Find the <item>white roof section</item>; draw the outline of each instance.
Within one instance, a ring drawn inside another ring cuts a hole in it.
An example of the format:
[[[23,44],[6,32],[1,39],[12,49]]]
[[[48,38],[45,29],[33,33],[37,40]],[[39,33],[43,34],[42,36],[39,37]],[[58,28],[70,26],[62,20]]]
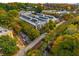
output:
[[[0,28],[0,35],[7,35],[8,33],[8,32],[12,31],[1,27]]]
[[[44,24],[48,22],[49,20],[53,20],[54,21],[59,20],[53,16],[47,15],[40,13],[36,13],[34,14],[31,12],[20,11],[20,18],[25,21],[35,26]]]

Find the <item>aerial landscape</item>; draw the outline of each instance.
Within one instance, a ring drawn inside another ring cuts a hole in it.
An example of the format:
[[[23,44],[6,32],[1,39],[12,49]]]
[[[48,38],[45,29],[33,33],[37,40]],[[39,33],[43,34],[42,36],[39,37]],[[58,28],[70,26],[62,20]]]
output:
[[[79,3],[70,4],[68,3],[20,3],[15,2],[11,3],[0,3],[0,56],[79,56]]]

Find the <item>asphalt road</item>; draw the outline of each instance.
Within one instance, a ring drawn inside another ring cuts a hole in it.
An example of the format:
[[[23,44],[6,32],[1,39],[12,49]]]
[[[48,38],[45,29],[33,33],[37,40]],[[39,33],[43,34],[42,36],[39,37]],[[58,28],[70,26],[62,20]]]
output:
[[[17,52],[16,56],[24,56],[27,52],[29,50],[32,48],[43,39],[46,35],[46,33],[43,34],[30,43],[29,45],[24,48],[23,48]]]

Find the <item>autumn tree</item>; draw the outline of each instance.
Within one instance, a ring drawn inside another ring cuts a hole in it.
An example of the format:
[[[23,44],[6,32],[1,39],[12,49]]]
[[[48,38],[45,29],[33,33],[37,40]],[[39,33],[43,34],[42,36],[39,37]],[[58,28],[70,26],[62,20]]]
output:
[[[30,56],[42,56],[42,52],[38,49],[35,49],[28,51],[29,52],[25,55]]]
[[[58,36],[56,39],[56,40],[52,46],[51,52],[52,50],[52,55],[61,56],[72,56],[79,55],[78,51],[79,53],[79,42],[78,37],[77,37],[73,35],[65,35],[63,36]]]
[[[66,14],[62,15],[61,19],[63,20],[67,20],[65,21],[69,20],[74,19],[74,15],[72,14]]]

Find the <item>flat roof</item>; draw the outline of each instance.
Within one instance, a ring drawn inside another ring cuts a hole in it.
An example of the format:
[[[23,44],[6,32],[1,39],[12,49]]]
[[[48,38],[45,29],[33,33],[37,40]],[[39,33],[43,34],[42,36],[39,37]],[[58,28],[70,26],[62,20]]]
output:
[[[23,11],[20,13],[20,17],[22,17],[31,22],[32,24],[32,22],[36,24],[40,23],[41,24],[43,22],[45,22],[50,19],[54,19],[55,17],[54,16],[46,15],[45,15],[41,13],[34,13],[36,14],[32,13],[24,12]],[[23,13],[22,14],[22,12],[23,12]]]

